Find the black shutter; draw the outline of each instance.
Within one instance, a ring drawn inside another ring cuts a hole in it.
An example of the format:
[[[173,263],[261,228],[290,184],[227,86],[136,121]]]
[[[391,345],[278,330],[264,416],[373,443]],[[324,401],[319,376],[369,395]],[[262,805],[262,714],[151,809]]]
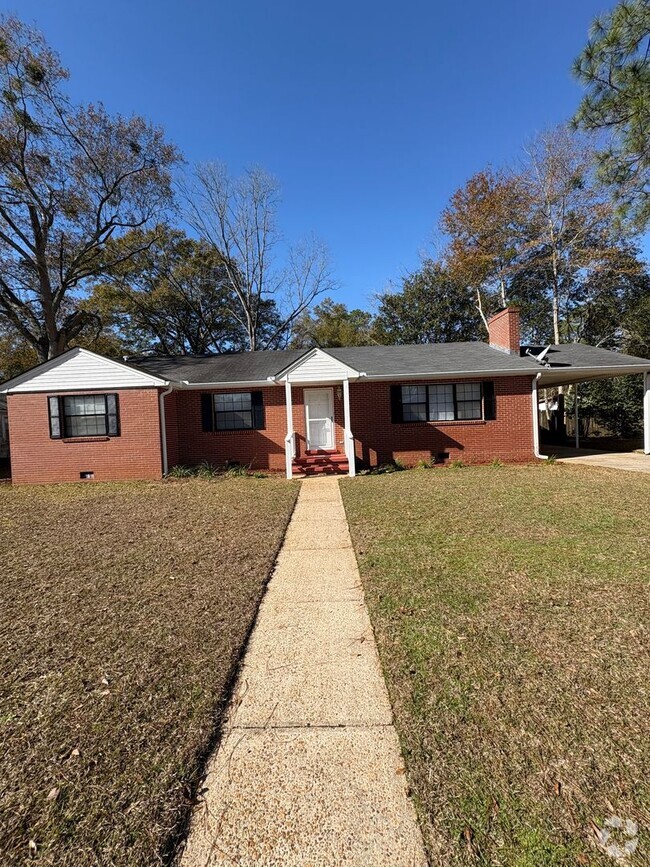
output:
[[[119,398],[117,394],[107,394],[105,398],[106,402],[107,424],[107,434],[110,436],[120,436],[119,409]]]
[[[48,406],[50,433],[50,438],[62,438],[63,434],[62,429],[62,422],[61,401],[59,397],[48,397]]]
[[[254,429],[265,429],[265,421],[263,397],[263,393],[260,391],[251,392],[252,420],[252,425]]]
[[[391,419],[392,423],[399,423],[403,421],[402,387],[401,385],[392,385],[390,388],[391,412]]]
[[[214,430],[213,394],[208,393],[201,393],[201,407],[202,429],[205,432],[210,432]]]
[[[496,402],[494,382],[488,382],[483,382],[483,400],[484,420],[496,420]]]

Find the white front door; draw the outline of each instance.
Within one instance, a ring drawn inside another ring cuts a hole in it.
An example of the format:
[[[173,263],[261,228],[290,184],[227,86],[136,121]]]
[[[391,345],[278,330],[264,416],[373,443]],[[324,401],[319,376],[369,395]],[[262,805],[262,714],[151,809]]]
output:
[[[332,388],[318,388],[316,389],[305,389],[304,394],[307,442],[307,450],[328,450],[334,448],[333,392]]]

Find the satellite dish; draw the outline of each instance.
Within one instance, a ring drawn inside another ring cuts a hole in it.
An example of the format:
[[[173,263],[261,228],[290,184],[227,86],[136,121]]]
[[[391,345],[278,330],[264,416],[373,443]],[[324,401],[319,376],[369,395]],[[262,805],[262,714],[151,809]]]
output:
[[[548,345],[542,352],[536,355],[529,349],[526,350],[526,354],[531,357],[537,362],[541,364],[547,368],[550,368],[550,363],[547,359],[547,356],[550,350],[552,345]]]

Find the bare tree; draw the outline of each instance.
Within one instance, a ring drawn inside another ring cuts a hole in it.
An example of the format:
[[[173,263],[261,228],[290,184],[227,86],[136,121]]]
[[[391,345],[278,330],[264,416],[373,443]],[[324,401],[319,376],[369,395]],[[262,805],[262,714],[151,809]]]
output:
[[[566,126],[541,134],[524,148],[526,156],[520,175],[526,191],[528,212],[529,236],[527,242],[527,271],[538,270],[548,286],[551,300],[553,334],[556,344],[563,340],[562,323],[568,315],[574,299],[572,291],[579,273],[587,269],[593,273],[602,267],[610,267],[612,247],[620,240],[617,234],[614,207],[606,189],[596,178],[596,148],[593,138],[572,133]]]
[[[0,320],[34,348],[41,361],[63,352],[93,321],[93,316],[78,303],[87,279],[106,273],[115,264],[106,253],[106,241],[130,228],[143,226],[171,201],[170,169],[178,160],[177,150],[165,141],[162,132],[139,117],[110,117],[101,105],[73,106],[61,88],[69,75],[40,33],[11,18],[0,19]],[[122,248],[123,259],[138,251]]]
[[[222,163],[207,163],[198,166],[192,178],[182,184],[182,192],[186,207],[186,219],[202,238],[212,244],[223,258],[228,281],[237,300],[237,309],[232,312],[247,333],[249,350],[273,348],[286,336],[299,316],[308,309],[317,297],[335,288],[330,269],[327,251],[321,243],[312,238],[288,249],[282,266],[277,264],[276,254],[283,245],[277,222],[279,188],[276,180],[260,168],[249,168],[241,177],[233,178]],[[269,328],[265,317],[270,301],[279,314],[273,326]]]

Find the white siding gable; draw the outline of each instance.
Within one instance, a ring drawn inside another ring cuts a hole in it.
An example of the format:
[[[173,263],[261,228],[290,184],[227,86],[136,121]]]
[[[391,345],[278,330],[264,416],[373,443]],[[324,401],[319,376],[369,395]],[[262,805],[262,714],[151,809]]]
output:
[[[358,372],[339,361],[320,349],[316,349],[293,364],[282,378],[288,378],[291,383],[340,381],[344,379],[353,379],[359,376]]]
[[[113,389],[138,387],[143,388],[164,385],[166,381],[111,360],[90,351],[77,348],[45,363],[5,383],[0,389],[9,393],[77,391]]]

